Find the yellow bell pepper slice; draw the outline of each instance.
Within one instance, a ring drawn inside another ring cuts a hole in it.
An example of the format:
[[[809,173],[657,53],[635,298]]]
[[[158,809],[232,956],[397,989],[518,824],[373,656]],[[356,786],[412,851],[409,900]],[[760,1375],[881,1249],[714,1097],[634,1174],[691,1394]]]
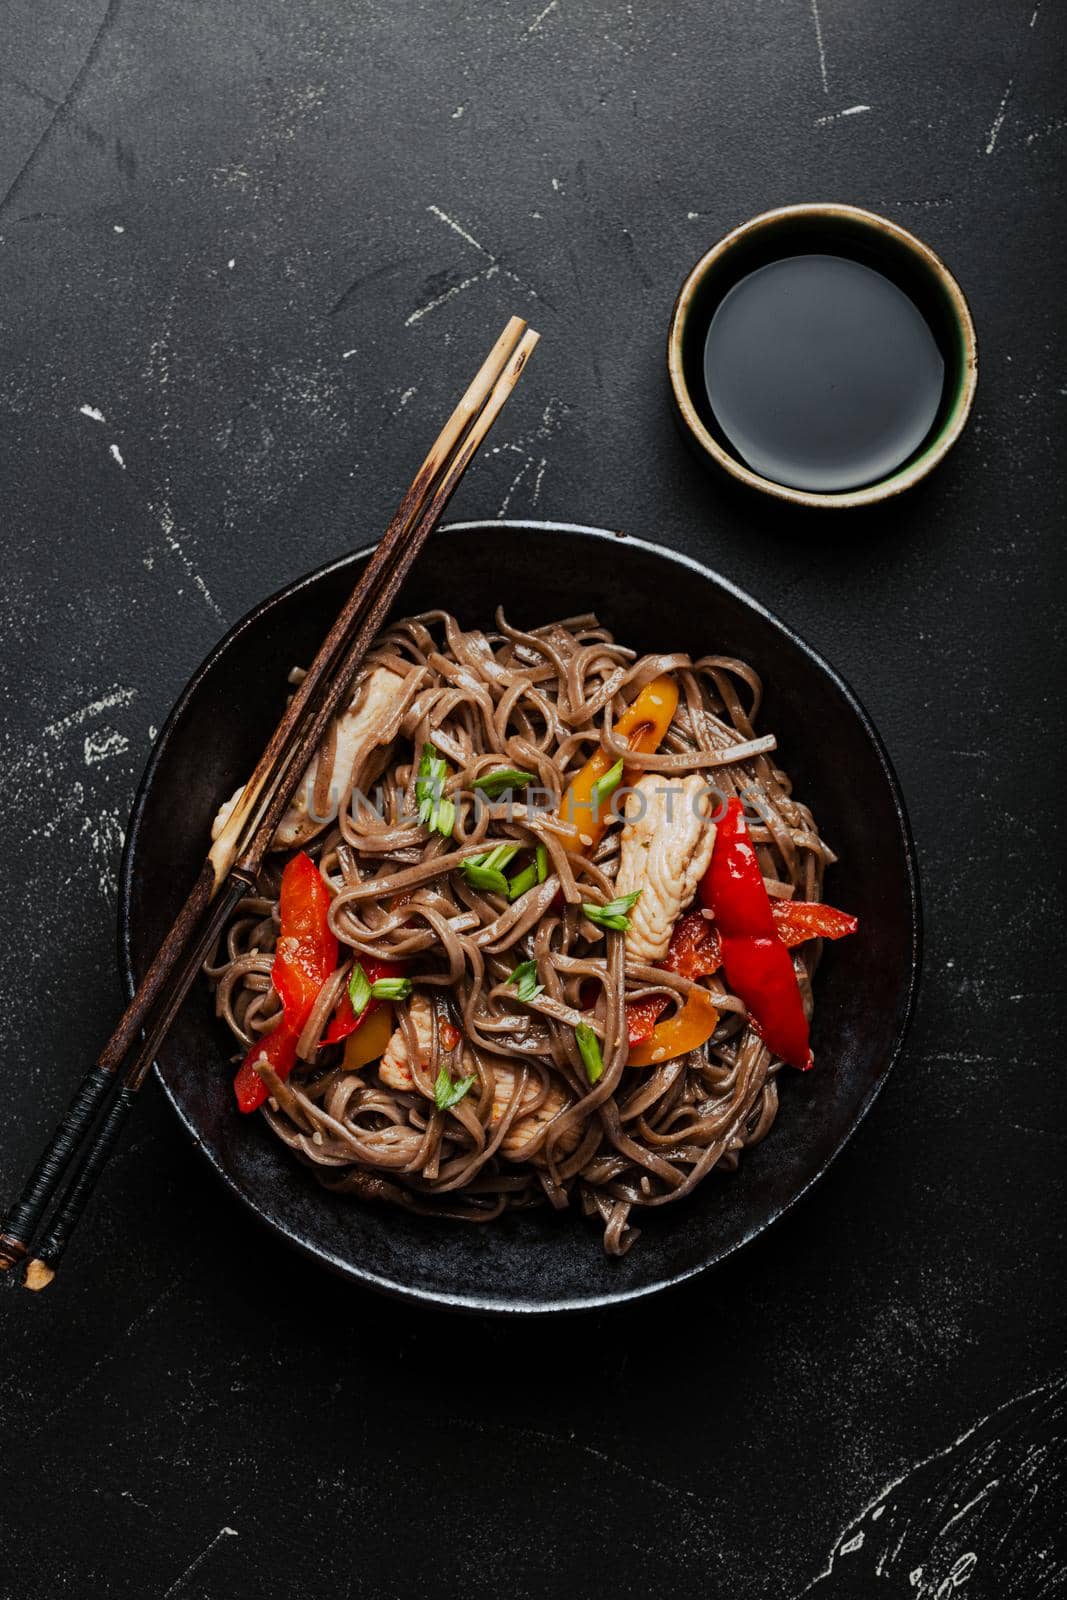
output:
[[[603,835],[611,816],[611,795],[606,796],[598,806],[594,805],[594,787],[615,763],[615,758],[601,748],[596,751],[571,782],[561,802],[560,816],[570,827],[573,839],[572,849],[592,849]],[[651,753],[657,749],[669,728],[678,704],[679,692],[675,678],[665,674],[650,681],[616,722],[614,731],[634,752]],[[630,773],[624,769],[623,782],[629,783]]]
[[[702,988],[693,988],[683,1007],[667,1020],[656,1025],[649,1037],[630,1049],[627,1064],[632,1067],[655,1066],[700,1047],[712,1036],[718,1023],[719,1015],[709,995]]]
[[[393,1007],[389,1004],[379,1002],[373,1012],[366,1020],[346,1041],[343,1059],[343,1068],[347,1071],[358,1071],[383,1055],[394,1027]]]

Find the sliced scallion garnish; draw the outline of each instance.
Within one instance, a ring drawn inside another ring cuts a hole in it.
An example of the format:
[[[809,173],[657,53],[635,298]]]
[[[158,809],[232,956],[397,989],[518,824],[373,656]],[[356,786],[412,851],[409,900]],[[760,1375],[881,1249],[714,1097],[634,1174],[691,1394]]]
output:
[[[464,876],[471,887],[487,892],[498,893],[506,898],[508,894],[508,882],[501,870],[483,865],[469,860],[464,863],[462,868]]]
[[[537,982],[538,971],[536,961],[531,959],[516,966],[507,981],[516,986],[518,1000],[523,1003],[529,1003],[542,993],[544,986]]]
[[[398,1001],[408,998],[412,991],[412,981],[404,976],[378,979],[370,985],[371,995],[376,999],[388,1001]]]
[[[597,1035],[587,1023],[581,1023],[574,1029],[578,1047],[590,1084],[595,1085],[603,1075],[604,1065]]]
[[[538,881],[536,865],[531,863],[510,880],[508,886],[508,895],[509,901],[514,901],[537,885]]]
[[[534,780],[534,775],[517,768],[500,768],[486,773],[474,781],[473,788],[487,794],[491,799],[495,799],[508,790],[524,788]]]
[[[357,962],[353,967],[348,984],[348,992],[353,1012],[356,1017],[361,1016],[372,997],[372,988],[369,980],[361,964]]]
[[[614,792],[618,787],[622,779],[624,768],[624,761],[620,758],[604,775],[593,784],[590,799],[594,818],[598,815],[604,803]]]
[[[581,908],[584,915],[593,923],[603,928],[621,932],[627,931],[630,925],[629,918],[626,914],[638,900],[642,891],[638,890],[632,893],[617,897],[602,906],[583,902]]]
[[[354,1015],[360,1017],[372,999],[387,1001],[398,1001],[408,998],[412,991],[411,979],[404,977],[386,977],[371,982],[361,964],[357,962],[352,969],[348,985],[348,992]]]
[[[475,1074],[454,1082],[443,1064],[435,1082],[434,1098],[438,1110],[447,1111],[460,1102],[476,1081]]]
[[[419,808],[419,819],[432,832],[436,831],[447,837],[451,836],[455,818],[455,806],[453,801],[444,795],[444,786],[448,776],[448,767],[431,742],[427,741],[424,745],[416,778],[415,790]]]

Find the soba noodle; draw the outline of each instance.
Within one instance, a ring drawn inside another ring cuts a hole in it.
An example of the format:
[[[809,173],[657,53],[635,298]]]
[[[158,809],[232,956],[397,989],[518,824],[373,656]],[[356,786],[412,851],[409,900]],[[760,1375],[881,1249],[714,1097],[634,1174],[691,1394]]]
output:
[[[597,746],[627,757],[628,782],[640,770],[673,779],[697,772],[725,798],[741,793],[771,896],[820,900],[824,867],[834,859],[773,757],[774,739],[755,734],[762,684],[745,662],[713,655],[696,660],[675,651],[637,657],[588,614],[523,631],[498,614],[496,631],[465,630],[446,612],[434,611],[393,624],[375,643],[362,675],[384,666],[404,678],[403,698],[353,772],[332,821],[309,846],[332,893],[330,921],[341,947],[341,964],[322,989],[299,1039],[296,1070],[286,1083],[265,1069],[272,1096],[263,1111],[271,1129],[334,1194],[367,1197],[437,1216],[489,1223],[509,1209],[574,1206],[600,1222],[607,1252],[622,1255],[638,1236],[634,1214],[683,1199],[714,1170],[734,1171],[742,1151],[763,1139],[776,1119],[778,1067],[719,974],[705,982],[720,1015],[715,1033],[701,1049],[647,1068],[629,1068],[625,1003],[659,994],[680,1005],[692,984],[672,971],[628,960],[623,934],[594,926],[581,914],[581,899],[608,897],[619,865],[621,827],[616,822],[587,856],[560,827],[557,809],[568,783]],[[373,1065],[346,1072],[340,1047],[317,1048],[348,982],[352,960],[404,960],[417,993],[432,999],[432,1038],[422,1055],[409,1004],[395,1008],[414,1078],[411,1090],[389,1088]],[[276,1025],[282,1007],[271,983],[282,857],[274,857],[255,895],[242,902],[209,971],[219,1012],[244,1052]],[[461,861],[504,841],[547,848],[548,878],[513,903],[471,886]],[[678,710],[655,754],[636,754],[611,730],[642,687],[666,672],[679,684]],[[415,789],[419,753],[429,740],[448,763],[457,816],[449,839],[419,823]],[[534,773],[545,799],[538,806],[487,802],[471,788],[476,778],[503,765]],[[477,1077],[468,1094],[451,1111],[437,1111],[433,1087],[442,1064]],[[591,1087],[576,1041],[575,1023],[584,1019],[596,1028],[605,1070]],[[320,816],[334,782],[335,738],[320,753],[312,800]],[[509,980],[518,963],[535,960],[544,993],[521,1005]],[[793,953],[807,1012],[819,944],[816,940]],[[507,1137],[522,1118],[521,1160]]]

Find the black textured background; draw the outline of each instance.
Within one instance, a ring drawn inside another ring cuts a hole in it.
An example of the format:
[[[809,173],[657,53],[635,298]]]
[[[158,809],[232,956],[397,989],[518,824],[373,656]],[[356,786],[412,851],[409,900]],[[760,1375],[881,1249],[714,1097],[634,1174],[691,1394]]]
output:
[[[1062,961],[1058,933],[1063,211],[1063,18],[1053,0],[0,0],[0,645],[6,936],[0,1182],[9,1192],[96,1049],[120,1000],[113,948],[114,885],[122,827],[154,727],[224,626],[282,581],[375,534],[482,348],[513,309],[545,337],[496,438],[455,503],[456,515],[543,515],[629,528],[706,558],[782,614],[843,670],[870,708],[894,755],[910,803],[925,880],[929,952],[918,1021],[905,1059],[874,1113],[822,1186],[762,1242],[695,1286],[633,1311],[518,1327],[419,1314],[355,1292],[285,1255],[218,1191],[164,1110],[153,1086],[60,1282],[32,1300],[10,1284],[0,1305],[0,1595],[796,1595],[830,1562],[825,1592],[1030,1597],[1062,1592],[1049,1440],[1063,1427],[1041,1407],[1062,1357]],[[758,209],[828,197],[871,206],[919,232],[943,253],[969,294],[981,341],[979,399],[970,429],[945,466],[922,488],[875,514],[813,517],[745,497],[704,475],[674,432],[662,373],[666,323],[675,288],[693,259],[719,234]],[[941,1513],[903,1525],[873,1508],[864,1541],[841,1530],[890,1483],[988,1417],[965,1447]]]

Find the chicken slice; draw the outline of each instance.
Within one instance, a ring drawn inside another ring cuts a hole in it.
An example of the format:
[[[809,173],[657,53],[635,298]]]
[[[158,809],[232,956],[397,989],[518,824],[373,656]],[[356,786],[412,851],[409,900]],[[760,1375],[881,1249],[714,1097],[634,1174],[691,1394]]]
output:
[[[546,1098],[534,1111],[524,1115],[524,1108],[536,1100],[540,1091],[540,1080],[534,1075],[525,1085],[517,1114],[500,1146],[500,1154],[513,1161],[530,1160],[544,1162],[541,1153],[527,1154],[527,1148],[544,1127],[568,1105],[568,1097],[554,1082],[550,1083]],[[503,1118],[521,1072],[517,1064],[493,1060],[494,1086],[491,1125],[495,1126]],[[559,1149],[563,1155],[575,1149],[581,1130],[576,1126],[567,1130],[561,1137]]]
[[[391,1037],[379,1065],[379,1077],[387,1087],[403,1092],[412,1091],[415,1087],[404,1030],[398,1026]],[[425,995],[415,991],[409,1005],[409,1016],[414,1028],[421,1065],[428,1065],[432,1046],[433,1028],[433,1014],[431,1002]]]
[[[535,1103],[539,1090],[537,1077],[526,1084],[518,1112],[501,1144],[500,1153],[511,1161],[527,1159],[526,1148],[544,1126],[569,1103],[564,1091],[552,1084],[543,1103],[527,1115],[522,1109]],[[379,1065],[379,1078],[385,1086],[400,1092],[410,1092],[416,1089],[403,1028],[396,1027]],[[504,1115],[522,1068],[495,1057],[490,1064],[495,1078],[490,1126],[495,1126]],[[432,1043],[432,1006],[428,998],[416,991],[410,1003],[409,1015],[414,1028],[421,1066],[428,1067]],[[462,1050],[460,1075],[466,1076],[476,1071],[470,1051]],[[576,1127],[563,1136],[562,1149],[564,1153],[574,1148],[580,1132]]]
[[[641,890],[639,898],[629,913],[630,925],[625,937],[626,954],[634,961],[653,963],[666,955],[674,922],[692,898],[710,862],[716,830],[708,816],[709,804],[704,777],[694,773],[678,783],[665,774],[648,773],[639,779],[627,799],[618,873],[614,885],[619,896]]]
[[[346,795],[357,767],[372,749],[383,742],[382,731],[404,692],[405,678],[385,667],[378,667],[360,684],[348,709],[337,720],[334,764],[326,816],[317,819],[309,814],[318,764],[318,755],[313,758],[299,787],[275,834],[273,849],[290,849],[307,842],[336,817],[339,798]],[[212,841],[219,837],[243,791],[243,785],[220,807],[212,827]]]

